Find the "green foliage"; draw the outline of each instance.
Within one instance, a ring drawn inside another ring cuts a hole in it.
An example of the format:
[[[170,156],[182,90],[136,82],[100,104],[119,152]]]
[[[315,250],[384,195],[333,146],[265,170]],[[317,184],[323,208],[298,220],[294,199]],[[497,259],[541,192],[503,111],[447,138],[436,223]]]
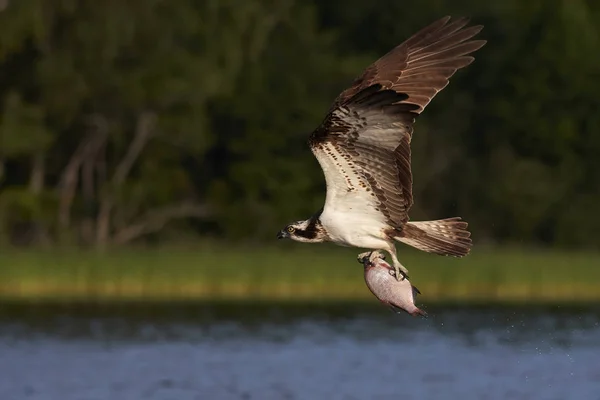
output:
[[[308,217],[322,205],[325,180],[305,141],[320,122],[333,99],[363,68],[423,26],[446,14],[470,15],[474,22],[486,25],[481,36],[489,41],[472,65],[458,73],[418,120],[412,148],[415,180],[413,219],[460,215],[470,222],[475,241],[542,243],[563,246],[598,246],[596,205],[600,200],[600,115],[598,111],[600,27],[600,4],[590,0],[508,1],[488,3],[471,0],[424,0],[407,15],[406,3],[399,0],[307,2],[293,0],[158,1],[12,0],[0,15],[0,235],[4,243],[72,243],[103,246],[149,237],[156,239],[168,223],[176,231],[235,238],[268,239],[286,222]]]
[[[356,250],[325,245],[311,248],[299,244],[281,247],[243,246],[232,252],[228,245],[200,242],[191,249],[177,248],[129,249],[107,253],[84,251],[11,251],[0,253],[0,301],[114,303],[132,301],[270,301],[304,301],[351,300],[364,301],[376,306],[377,302],[364,283],[362,266],[355,262]],[[600,300],[598,254],[509,249],[497,250],[479,248],[469,257],[461,260],[436,257],[413,249],[403,253],[403,260],[411,272],[411,280],[423,293],[418,302],[507,303],[546,303],[563,305],[576,302],[596,302]]]
[[[44,123],[44,116],[40,108],[29,104],[25,104],[22,99],[17,93],[11,92],[5,97],[4,109],[0,121],[0,148],[3,156],[7,157],[25,155],[45,150],[51,142],[52,138]]]

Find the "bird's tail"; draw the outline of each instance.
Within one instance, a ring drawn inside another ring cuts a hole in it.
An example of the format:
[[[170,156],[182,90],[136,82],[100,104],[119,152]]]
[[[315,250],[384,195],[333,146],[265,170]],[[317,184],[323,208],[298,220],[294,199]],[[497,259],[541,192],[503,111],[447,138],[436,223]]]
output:
[[[448,256],[463,257],[469,253],[472,245],[470,233],[467,229],[468,223],[464,221],[459,217],[431,221],[409,222],[403,226],[402,230],[394,239],[421,250],[431,253]]]

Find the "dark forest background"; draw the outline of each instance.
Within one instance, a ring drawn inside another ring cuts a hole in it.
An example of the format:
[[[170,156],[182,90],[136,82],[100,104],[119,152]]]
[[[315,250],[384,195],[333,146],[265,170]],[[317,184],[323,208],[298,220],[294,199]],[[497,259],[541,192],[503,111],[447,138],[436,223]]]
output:
[[[319,124],[333,99],[369,64],[424,26],[445,15],[470,16],[475,24],[486,25],[480,36],[489,43],[475,54],[475,62],[458,73],[417,122],[413,143],[414,197],[413,219],[432,219],[460,215],[470,223],[475,243],[513,244],[592,248],[598,246],[600,219],[600,2],[593,0],[507,0],[488,2],[477,0],[364,1],[224,0],[219,1],[165,0],[0,0],[0,245],[100,247],[206,237],[236,240],[274,240],[276,231],[289,221],[308,218],[324,201],[324,178],[306,143],[310,131]]]

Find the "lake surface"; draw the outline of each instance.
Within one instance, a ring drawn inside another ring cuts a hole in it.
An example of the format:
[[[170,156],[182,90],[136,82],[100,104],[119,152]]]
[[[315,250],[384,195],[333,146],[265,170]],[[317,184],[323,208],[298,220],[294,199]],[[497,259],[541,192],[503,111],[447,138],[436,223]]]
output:
[[[384,308],[347,305],[331,306],[263,306],[217,305],[179,306],[173,305],[84,310],[67,308],[4,308],[0,315],[0,399],[88,400],[291,399],[600,399],[600,309],[527,309],[459,308],[431,309],[429,318],[421,319],[402,314],[396,315]]]

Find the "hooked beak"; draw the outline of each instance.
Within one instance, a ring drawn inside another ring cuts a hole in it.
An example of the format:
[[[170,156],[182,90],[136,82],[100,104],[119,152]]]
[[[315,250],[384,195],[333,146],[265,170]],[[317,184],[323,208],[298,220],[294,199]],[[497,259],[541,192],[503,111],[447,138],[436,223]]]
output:
[[[289,235],[286,231],[282,230],[277,233],[277,239],[281,239],[288,238],[289,236]]]

